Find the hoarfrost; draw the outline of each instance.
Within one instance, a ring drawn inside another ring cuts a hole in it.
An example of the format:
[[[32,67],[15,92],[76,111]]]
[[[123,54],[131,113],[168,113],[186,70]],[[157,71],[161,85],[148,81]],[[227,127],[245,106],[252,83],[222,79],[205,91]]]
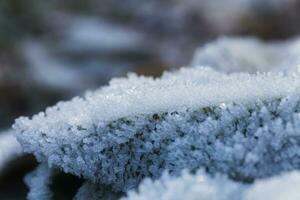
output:
[[[126,197],[120,200],[154,200],[152,199],[161,200],[180,200],[184,199],[193,200],[242,200],[242,192],[245,187],[240,184],[232,182],[225,178],[226,177],[219,176],[212,178],[208,176],[203,172],[199,172],[195,175],[184,172],[181,177],[175,178],[166,173],[159,180],[153,181],[149,179],[144,180],[140,185],[138,189],[138,192],[134,191],[129,191]]]
[[[299,171],[295,171],[287,173],[270,178],[256,181],[254,184],[250,185],[237,183],[229,180],[226,177],[218,175],[214,177],[211,177],[201,171],[199,171],[194,175],[185,172],[179,177],[173,177],[167,174],[163,175],[159,180],[153,181],[149,179],[144,180],[140,185],[137,191],[130,191],[127,193],[127,197],[122,198],[122,200],[150,200],[154,199],[159,200],[179,200],[183,199],[194,200],[239,200],[266,200],[264,199],[281,200],[285,199],[294,200],[298,200],[300,197],[299,187],[300,181],[300,175]]]
[[[31,119],[23,117],[16,121],[14,128],[17,132],[17,136],[25,151],[35,154],[39,161],[48,162],[50,167],[54,166],[62,169],[66,172],[81,176],[94,182],[100,183],[111,186],[115,191],[124,191],[136,187],[143,178],[148,177],[159,178],[166,169],[173,175],[178,175],[182,169],[186,168],[193,171],[204,167],[209,174],[221,173],[226,174],[232,179],[244,182],[250,182],[257,178],[262,178],[299,168],[300,162],[299,156],[300,148],[298,144],[299,140],[300,116],[299,92],[300,80],[298,71],[290,72],[286,74],[274,72],[252,75],[241,73],[226,75],[207,68],[196,68],[182,69],[178,72],[166,73],[159,79],[148,78],[131,75],[127,78],[113,80],[110,85],[88,94],[82,98],[78,97],[69,102],[62,102],[35,116]]]

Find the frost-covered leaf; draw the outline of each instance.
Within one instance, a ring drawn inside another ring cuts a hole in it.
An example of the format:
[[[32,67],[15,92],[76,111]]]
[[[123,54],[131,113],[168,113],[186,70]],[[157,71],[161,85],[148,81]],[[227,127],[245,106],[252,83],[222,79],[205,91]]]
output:
[[[273,175],[283,171],[299,168],[299,146],[300,110],[299,97],[300,75],[298,71],[286,73],[271,73],[250,75],[241,73],[226,75],[207,68],[190,68],[171,73],[165,73],[162,78],[156,79],[131,75],[127,78],[113,80],[110,85],[88,94],[82,98],[77,97],[68,102],[62,102],[36,115],[31,119],[24,117],[17,120],[14,126],[18,139],[26,152],[34,153],[38,160],[62,169],[66,172],[81,176],[92,181],[109,185],[116,191],[125,191],[131,188],[135,188],[144,177],[158,178],[166,168],[172,174],[179,174],[182,169],[186,168],[193,171],[201,167],[206,169],[210,174],[223,173],[234,179],[247,182],[255,179]]]
[[[25,182],[26,184],[29,188],[29,192],[27,198],[27,199],[32,200],[51,200],[53,195],[53,194],[50,189],[50,184],[51,186],[53,176],[56,174],[55,170],[51,169],[46,165],[48,164],[42,164],[38,166],[36,170],[32,172],[25,177]]]
[[[197,66],[201,65],[210,66],[222,72],[241,72],[239,71],[254,73],[258,71],[263,72],[274,70],[286,70],[292,68],[296,68],[300,63],[299,55],[300,51],[300,40],[298,39],[291,40],[284,42],[279,42],[267,43],[254,38],[221,38],[213,42],[208,44],[198,49],[195,54],[191,65]]]
[[[211,178],[201,171],[199,171],[196,175],[192,175],[186,172],[182,173],[180,177],[175,178],[166,173],[159,180],[153,181],[149,179],[144,180],[140,185],[138,189],[138,192],[134,191],[130,191],[127,193],[127,197],[122,198],[121,200],[180,200],[184,199],[191,200],[241,200],[242,198],[243,190],[247,187],[240,184],[230,181],[226,178],[222,176],[218,176],[214,178]]]
[[[291,200],[298,200],[300,196],[299,186],[300,182],[300,172],[298,171],[291,172],[270,178],[257,181],[251,185],[234,182],[229,180],[223,176],[218,175],[214,177],[211,177],[201,171],[199,171],[194,175],[184,172],[180,177],[175,178],[165,173],[159,180],[153,181],[149,179],[144,180],[140,185],[137,191],[130,191],[127,193],[127,197],[122,198],[122,200],[150,200],[154,199],[159,200],[179,200],[183,199],[194,200],[252,200],[263,200],[267,199],[278,200],[282,200],[286,199]]]

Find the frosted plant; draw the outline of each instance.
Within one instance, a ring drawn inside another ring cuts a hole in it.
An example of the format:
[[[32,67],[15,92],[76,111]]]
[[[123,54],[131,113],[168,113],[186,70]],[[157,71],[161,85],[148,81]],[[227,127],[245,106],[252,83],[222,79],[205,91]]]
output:
[[[110,188],[103,186],[96,185],[88,181],[84,183],[74,198],[74,200],[87,200],[85,199],[94,200],[117,200],[122,195],[111,191]]]
[[[259,71],[282,70],[287,70],[300,64],[299,56],[300,50],[300,40],[296,39],[284,42],[276,43],[266,43],[254,38],[221,38],[202,47],[197,50],[192,61],[192,65],[198,66],[199,65],[206,65],[211,66],[218,70],[225,72],[237,72],[241,71],[253,73]]]
[[[17,141],[14,135],[12,130],[8,130],[1,133],[0,134],[0,170],[3,170],[6,166],[7,168],[7,164],[11,161],[22,155],[22,150],[21,146]]]
[[[154,199],[159,200],[183,200],[181,199],[196,200],[241,200],[242,198],[243,190],[247,187],[240,184],[230,181],[226,178],[222,176],[218,176],[214,178],[209,177],[204,173],[199,171],[194,175],[185,172],[179,177],[175,178],[166,173],[159,180],[153,181],[151,179],[147,179],[142,182],[138,188],[138,192],[134,191],[130,191],[127,193],[127,197],[122,198],[121,200],[150,200]]]
[[[37,167],[37,169],[29,174],[25,177],[25,182],[29,189],[30,190],[27,197],[28,200],[51,200],[53,195],[50,189],[50,187],[52,180],[53,176],[56,174],[55,170],[49,169],[49,167],[45,164],[41,164],[41,165]]]
[[[26,152],[34,153],[38,160],[42,162],[47,162],[50,167],[60,168],[66,172],[81,176],[93,182],[100,183],[110,186],[116,191],[126,191],[131,188],[135,188],[144,177],[159,178],[166,169],[173,175],[178,175],[183,168],[194,171],[201,167],[211,174],[220,173],[226,174],[232,179],[246,182],[250,182],[257,178],[261,178],[298,168],[300,164],[299,153],[300,104],[299,99],[300,73],[296,71],[285,74],[276,72],[251,75],[242,73],[226,75],[207,68],[184,68],[176,72],[166,73],[159,79],[148,78],[131,75],[127,78],[112,80],[109,86],[87,94],[84,98],[77,97],[68,102],[62,102],[36,115],[31,119],[24,117],[19,118],[14,125],[18,139]]]
[[[183,199],[194,200],[252,200],[266,200],[264,199],[281,200],[285,199],[294,200],[298,200],[300,197],[299,187],[300,181],[300,172],[291,172],[286,174],[263,180],[260,180],[251,185],[242,184],[231,181],[222,176],[210,177],[203,173],[198,171],[194,176],[188,173],[183,173],[181,177],[175,178],[167,174],[163,175],[161,179],[154,181],[147,179],[142,182],[138,189],[138,192],[134,191],[129,191],[126,197],[122,198],[122,200],[150,200],[154,199],[159,200],[179,200]]]

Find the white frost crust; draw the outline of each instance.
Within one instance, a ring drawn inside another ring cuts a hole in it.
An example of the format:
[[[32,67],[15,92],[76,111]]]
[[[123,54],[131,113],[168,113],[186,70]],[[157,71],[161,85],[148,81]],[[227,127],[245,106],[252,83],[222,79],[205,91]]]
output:
[[[195,54],[191,64],[193,66],[210,66],[217,70],[224,72],[247,72],[251,73],[260,72],[265,72],[273,70],[288,70],[292,68],[296,68],[300,63],[299,55],[300,51],[300,39],[295,39],[282,42],[264,42],[255,38],[232,38],[222,37],[213,42],[206,44],[205,46],[198,49]]]
[[[162,78],[156,79],[145,77],[138,77],[132,74],[126,79],[113,79],[109,86],[94,92],[89,93],[83,98],[77,97],[68,102],[60,102],[56,106],[48,108],[43,112],[36,115],[31,119],[24,117],[17,119],[14,128],[19,131],[21,127],[32,131],[31,134],[37,130],[45,132],[49,135],[63,136],[60,130],[64,125],[79,126],[86,128],[93,124],[116,120],[125,117],[140,115],[182,110],[187,108],[192,109],[217,105],[224,103],[241,103],[254,102],[258,100],[270,100],[287,96],[296,92],[300,85],[300,72],[292,72],[287,75],[280,73],[268,73],[251,75],[244,73],[225,75],[208,68],[197,68],[187,69],[183,68],[177,72],[171,73],[165,73]]]
[[[280,175],[267,179],[263,179],[256,182],[245,192],[244,199],[247,200],[254,200],[252,199],[259,200],[271,199],[274,200],[299,200],[300,198],[300,192],[299,188],[300,184],[300,172],[298,171],[294,171]]]
[[[225,178],[226,177],[219,176],[212,178],[208,176],[203,172],[199,172],[195,175],[192,175],[186,172],[182,172],[182,176],[174,178],[166,173],[159,180],[153,181],[151,179],[147,179],[142,182],[138,188],[138,192],[134,191],[130,191],[127,193],[127,197],[122,198],[121,200],[180,200],[184,199],[193,200],[241,200],[242,196],[243,189],[247,187],[240,184],[232,182]]]
[[[184,172],[181,177],[173,177],[166,174],[162,176],[160,180],[153,181],[149,179],[144,180],[140,185],[137,191],[128,191],[127,196],[120,200],[150,200],[154,199],[159,200],[179,200],[183,199],[196,200],[254,200],[263,200],[267,199],[278,200],[300,200],[300,192],[299,188],[300,182],[300,171],[294,171],[270,178],[259,180],[250,185],[233,182],[222,176],[217,176],[213,178],[202,172],[198,172],[194,175]]]

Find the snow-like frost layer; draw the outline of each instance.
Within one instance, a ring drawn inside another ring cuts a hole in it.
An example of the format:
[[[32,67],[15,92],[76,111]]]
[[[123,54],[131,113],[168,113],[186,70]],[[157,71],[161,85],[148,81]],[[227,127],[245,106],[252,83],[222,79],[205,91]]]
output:
[[[227,72],[247,72],[254,73],[258,71],[263,72],[274,70],[286,70],[292,68],[296,68],[300,63],[299,55],[300,51],[300,39],[296,39],[283,42],[263,42],[254,38],[221,38],[200,48],[196,52],[192,61],[191,65],[196,66],[202,65],[211,66],[220,71]]]
[[[219,73],[208,68],[190,68],[171,73],[166,73],[159,79],[140,77],[133,75],[123,79],[114,79],[109,86],[103,88],[82,98],[78,97],[69,102],[60,103],[35,116],[31,119],[23,117],[17,120],[14,126],[17,136],[25,151],[34,153],[39,160],[60,168],[67,172],[84,177],[92,181],[106,184],[112,186],[115,191],[123,191],[136,187],[144,177],[158,178],[166,168],[173,174],[179,174],[182,169],[196,170],[200,167],[206,168],[209,173],[226,173],[230,178],[242,181],[251,181],[255,179],[273,175],[280,172],[299,168],[300,162],[299,132],[300,128],[300,110],[299,97],[300,75],[298,71],[286,74],[278,73],[271,73],[251,75],[242,73],[226,75]]]
[[[29,200],[51,200],[53,195],[53,194],[50,189],[50,186],[52,182],[52,178],[56,173],[56,172],[48,167],[47,164],[40,164],[34,171],[27,175],[26,174],[25,181],[26,184],[29,188],[29,192],[27,198]]]
[[[139,185],[138,192],[134,191],[128,191],[127,196],[120,200],[150,200],[154,199],[159,200],[179,200],[183,199],[194,200],[252,200],[263,200],[267,199],[278,200],[282,200],[286,199],[291,200],[298,200],[300,196],[299,186],[300,182],[300,173],[297,171],[292,172],[266,179],[260,180],[251,185],[242,184],[231,181],[222,176],[217,176],[213,178],[199,171],[194,175],[185,172],[179,177],[175,178],[165,173],[159,180],[153,181],[150,178],[145,180]]]
[[[5,169],[3,168],[7,167],[7,163],[17,158],[17,157],[22,155],[22,148],[21,146],[16,139],[14,135],[12,130],[8,130],[0,133],[0,170]]]
[[[241,184],[235,183],[222,176],[218,176],[214,178],[208,176],[202,172],[198,172],[195,176],[185,172],[179,177],[175,178],[166,173],[159,180],[153,181],[150,179],[146,179],[139,185],[138,192],[134,191],[130,191],[127,193],[127,197],[122,198],[121,200],[180,200],[184,199],[191,200],[241,200],[243,189],[247,188]]]
[[[271,199],[274,200],[296,200],[300,199],[300,192],[299,188],[300,182],[300,172],[298,171],[295,171],[287,173],[277,176],[267,179],[259,180],[246,191],[245,190],[244,199],[247,200],[254,200],[252,199],[259,200]]]

